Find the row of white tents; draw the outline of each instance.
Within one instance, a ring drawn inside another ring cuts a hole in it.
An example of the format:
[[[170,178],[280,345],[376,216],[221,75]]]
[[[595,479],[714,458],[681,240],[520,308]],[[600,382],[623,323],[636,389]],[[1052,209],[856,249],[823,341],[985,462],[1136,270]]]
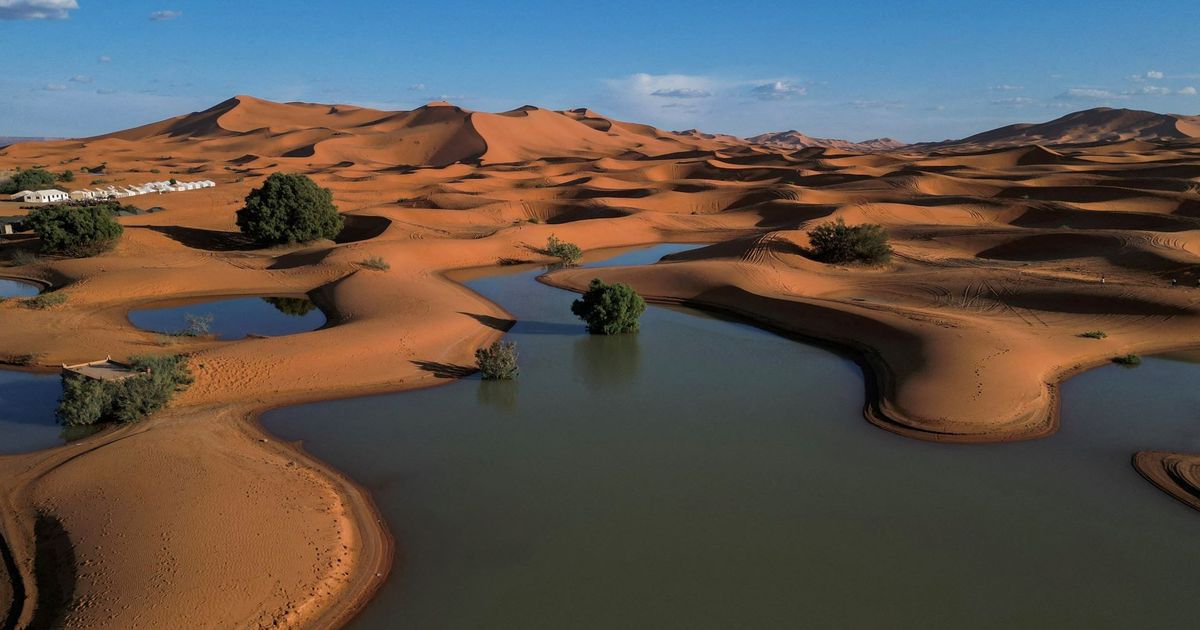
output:
[[[78,201],[116,199],[154,193],[173,192],[215,187],[216,183],[208,179],[190,182],[170,181],[149,182],[145,184],[117,187],[112,185],[100,188],[76,190],[69,193],[58,190],[21,191],[10,196],[10,199],[30,203],[58,203],[70,200]]]

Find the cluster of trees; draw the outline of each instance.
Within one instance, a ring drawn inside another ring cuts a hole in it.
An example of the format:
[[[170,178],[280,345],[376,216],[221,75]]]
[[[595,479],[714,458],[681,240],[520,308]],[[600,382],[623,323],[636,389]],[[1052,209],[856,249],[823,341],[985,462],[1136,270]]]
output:
[[[186,389],[193,381],[186,357],[181,355],[148,355],[131,357],[130,365],[141,374],[119,381],[103,381],[71,375],[63,375],[63,393],[55,412],[60,423],[69,426],[83,426],[109,422],[127,423],[139,421],[166,405],[177,393]]]
[[[55,175],[41,168],[32,168],[18,171],[6,182],[0,184],[0,194],[12,194],[27,190],[39,190],[53,188],[55,184]]]
[[[28,225],[40,239],[40,246],[43,253],[82,257],[94,255],[112,248],[124,229],[115,219],[115,213],[122,207],[114,202],[77,206],[69,205],[54,205],[36,209],[30,212],[27,218]]]
[[[323,238],[333,239],[343,230],[344,220],[333,203],[331,189],[320,187],[305,175],[274,173],[267,178],[261,187],[251,191],[245,199],[245,206],[237,212],[237,225],[241,231],[262,245],[304,243]]]
[[[859,262],[869,264],[881,264],[890,260],[892,251],[887,233],[881,225],[873,224],[847,225],[840,216],[836,221],[822,224],[809,231],[810,246],[814,258],[823,262],[838,264]]]

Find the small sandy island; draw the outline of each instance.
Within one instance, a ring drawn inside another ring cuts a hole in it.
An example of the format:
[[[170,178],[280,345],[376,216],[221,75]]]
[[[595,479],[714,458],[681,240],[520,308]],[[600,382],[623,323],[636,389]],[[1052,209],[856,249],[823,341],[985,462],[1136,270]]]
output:
[[[6,259],[37,246],[27,235],[6,238],[0,275],[44,282],[69,298],[46,311],[0,303],[0,358],[51,371],[58,364],[159,352],[189,352],[196,384],[157,417],[58,448],[0,458],[3,549],[0,607],[15,628],[328,627],[340,625],[367,601],[392,567],[392,544],[367,495],[336,471],[261,432],[252,418],[268,407],[433,385],[471,365],[474,350],[504,334],[510,315],[447,277],[449,270],[548,259],[541,251],[551,233],[587,249],[675,241],[710,243],[650,267],[556,271],[545,280],[577,291],[595,275],[630,283],[651,300],[715,308],[855,350],[870,369],[868,419],[884,429],[920,439],[971,442],[1029,439],[1052,433],[1058,422],[1057,385],[1069,375],[1127,353],[1146,353],[1200,345],[1200,146],[1185,138],[1166,143],[1136,140],[1051,148],[1036,146],[858,153],[834,148],[765,147],[726,136],[676,133],[609,119],[589,110],[551,111],[530,107],[488,115],[437,102],[410,112],[386,112],[344,105],[278,104],[240,95],[205,111],[92,139],[17,144],[0,151],[0,171],[33,164],[101,170],[79,177],[78,185],[134,184],[168,177],[213,179],[215,188],[129,198],[127,202],[164,211],[120,218],[126,231],[114,251],[88,259]],[[329,317],[326,327],[298,335],[233,341],[163,338],[129,324],[127,311],[168,300],[307,293]],[[331,189],[348,225],[336,241],[257,250],[237,232],[233,216],[247,192],[278,171],[304,173]],[[884,225],[892,236],[895,257],[886,267],[830,266],[806,256],[808,228],[833,218]],[[1196,465],[1177,455],[1138,454],[1138,466],[1152,481],[1187,479],[1194,491]],[[0,201],[0,215],[22,215],[21,204]],[[375,255],[391,266],[383,272],[359,264]]]

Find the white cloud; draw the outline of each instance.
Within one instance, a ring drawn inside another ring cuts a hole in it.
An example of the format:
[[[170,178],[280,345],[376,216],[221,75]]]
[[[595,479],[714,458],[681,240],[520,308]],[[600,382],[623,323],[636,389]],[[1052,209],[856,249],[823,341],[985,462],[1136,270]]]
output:
[[[1178,94],[1185,95],[1197,95],[1197,88],[1192,86],[1182,87],[1178,92]]]
[[[995,85],[988,88],[990,91],[999,92],[1006,92],[1024,90],[1023,86],[1012,85],[1008,84],[1002,84],[998,85]]]
[[[1145,73],[1146,78],[1150,79],[1154,79],[1156,80],[1164,78],[1164,72],[1152,70]]]
[[[100,55],[97,60],[100,63],[108,63],[112,61],[111,57],[107,55]]]
[[[426,89],[426,85],[423,83],[415,83],[408,86],[408,91],[422,91]]]
[[[712,92],[703,89],[691,88],[660,88],[650,93],[651,96],[663,98],[682,99],[705,98],[712,96]]]
[[[1171,90],[1165,87],[1149,85],[1147,85],[1135,90],[1124,91],[1123,94],[1132,95],[1163,95],[1170,94]]]
[[[1125,98],[1125,96],[1106,89],[1084,87],[1086,88],[1070,88],[1065,92],[1056,97],[1060,99],[1085,100],[1095,100],[1118,99]]]
[[[68,19],[70,11],[78,9],[77,0],[0,0],[0,20],[31,20],[54,19]]]
[[[774,81],[768,83],[757,85],[750,90],[751,95],[760,100],[783,100],[798,96],[804,96],[807,92],[807,88],[787,81]]]
[[[1035,102],[1035,100],[1029,97],[1014,97],[1010,98],[1000,99],[990,102],[994,105],[1015,108],[1022,108],[1032,106]]]
[[[149,20],[154,21],[166,21],[175,19],[182,16],[182,11],[168,10],[153,11],[149,16]]]
[[[63,91],[67,90],[67,85],[60,83],[47,83],[42,89],[45,91]]]
[[[72,76],[69,80],[70,82],[79,83],[90,83],[94,80],[90,76],[79,74]]]

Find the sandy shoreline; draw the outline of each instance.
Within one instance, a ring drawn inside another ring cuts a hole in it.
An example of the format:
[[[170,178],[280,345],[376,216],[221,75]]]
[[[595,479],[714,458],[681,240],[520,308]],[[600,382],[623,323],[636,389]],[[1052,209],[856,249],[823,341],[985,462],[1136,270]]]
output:
[[[1153,352],[1200,346],[1200,190],[1200,146],[1128,142],[1055,150],[1028,146],[966,154],[857,154],[824,149],[770,150],[722,137],[673,134],[580,111],[527,110],[480,116],[443,104],[396,116],[362,108],[275,104],[241,96],[204,112],[97,139],[18,145],[0,151],[0,168],[33,163],[108,163],[107,179],[133,183],[147,178],[143,167],[204,171],[218,187],[155,197],[165,211],[121,218],[126,231],[114,251],[88,259],[43,259],[1,271],[62,290],[68,302],[43,311],[0,302],[0,359],[32,357],[38,367],[147,353],[189,352],[197,382],[161,416],[62,448],[0,458],[3,535],[22,580],[0,590],[0,600],[19,600],[23,620],[36,615],[38,583],[54,585],[54,572],[37,574],[38,557],[72,567],[69,600],[58,603],[69,627],[161,626],[185,619],[198,626],[335,627],[363,606],[389,568],[391,540],[366,494],[345,477],[293,447],[263,436],[256,414],[279,406],[437,385],[473,366],[473,350],[503,335],[512,315],[458,283],[466,269],[547,260],[539,251],[551,234],[589,250],[675,241],[714,243],[648,267],[558,271],[545,280],[578,291],[595,275],[631,284],[651,300],[714,309],[860,354],[870,374],[866,417],[880,427],[909,437],[948,442],[993,442],[1041,437],[1058,427],[1058,384],[1071,375],[1128,352]],[[255,295],[309,295],[327,315],[326,327],[299,335],[241,340],[161,339],[128,323],[128,310],[182,300]],[[249,190],[274,171],[304,172],[331,189],[350,226],[338,241],[254,250],[236,232],[234,213]],[[834,218],[882,224],[892,236],[894,260],[880,268],[826,266],[805,255],[808,227]],[[367,270],[360,262],[375,255],[388,261],[388,271]],[[5,239],[6,250],[32,247],[27,236]],[[0,201],[0,214],[23,214],[19,204]],[[1079,337],[1102,329],[1104,340]]]

